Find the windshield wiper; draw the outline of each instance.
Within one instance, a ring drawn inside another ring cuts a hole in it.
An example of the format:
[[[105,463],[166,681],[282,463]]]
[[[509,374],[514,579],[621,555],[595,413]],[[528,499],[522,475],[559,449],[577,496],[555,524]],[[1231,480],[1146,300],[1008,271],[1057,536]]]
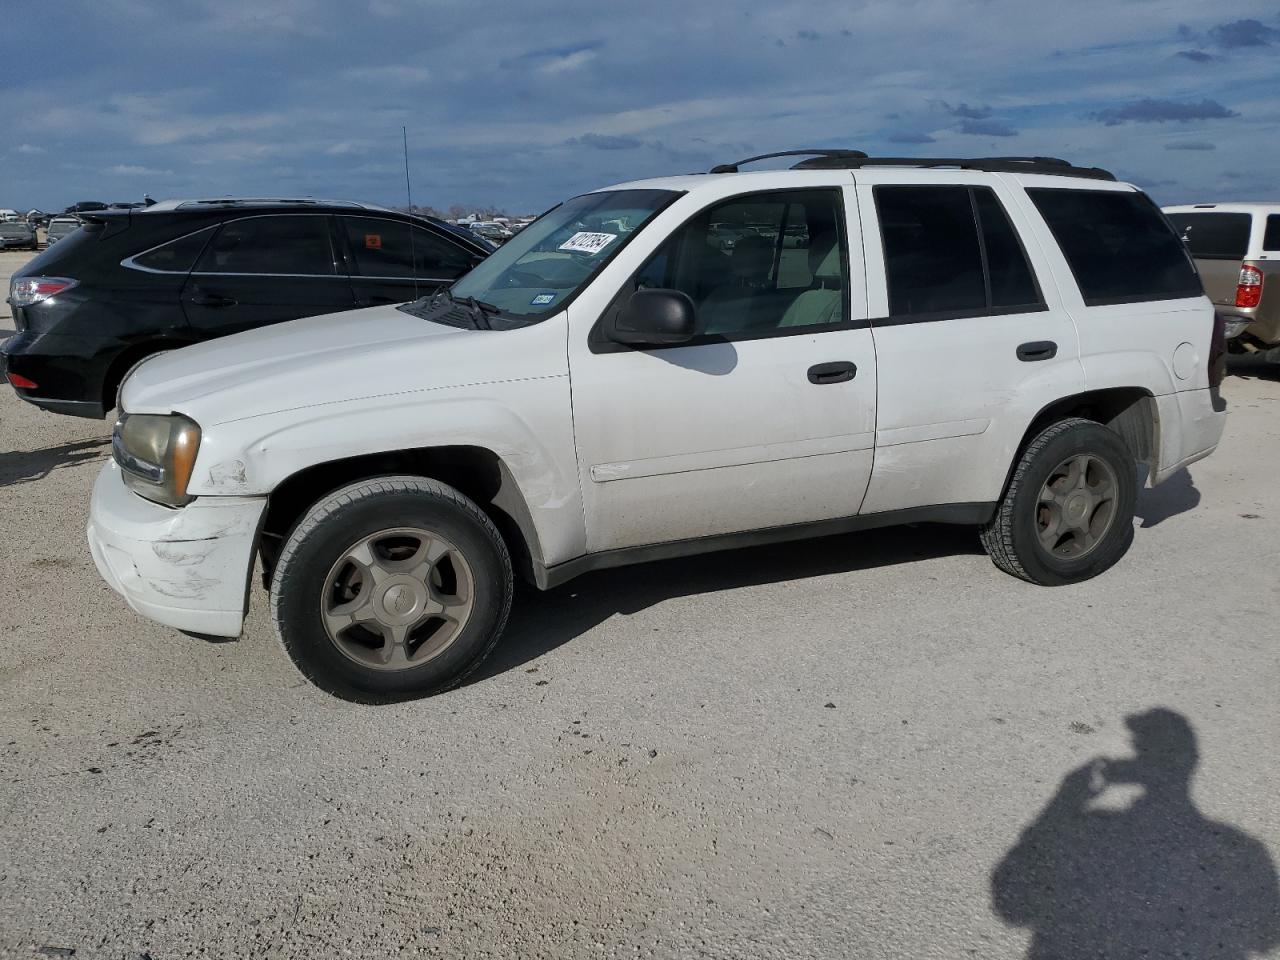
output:
[[[478,328],[489,330],[493,329],[489,316],[501,314],[501,309],[495,305],[479,300],[473,296],[466,297],[459,299],[450,294],[450,298],[470,308],[472,315],[476,322]]]

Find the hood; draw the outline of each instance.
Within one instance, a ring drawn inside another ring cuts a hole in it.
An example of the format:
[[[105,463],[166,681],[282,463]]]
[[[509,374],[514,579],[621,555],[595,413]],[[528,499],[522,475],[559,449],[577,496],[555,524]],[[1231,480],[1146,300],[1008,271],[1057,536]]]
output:
[[[513,333],[467,330],[423,320],[388,305],[285,322],[163,353],[143,362],[126,380],[121,396],[123,408],[132,413],[185,413],[203,426],[296,408],[431,387],[459,385],[484,378],[485,360],[497,346],[496,341]]]

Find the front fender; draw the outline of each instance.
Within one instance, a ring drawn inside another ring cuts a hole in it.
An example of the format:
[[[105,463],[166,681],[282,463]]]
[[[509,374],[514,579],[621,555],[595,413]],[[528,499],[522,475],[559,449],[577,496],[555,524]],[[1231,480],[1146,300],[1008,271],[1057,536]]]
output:
[[[549,376],[497,383],[445,388],[316,406],[219,424],[204,435],[187,492],[197,496],[268,496],[281,482],[302,470],[329,462],[367,455],[442,446],[471,446],[490,450],[506,467],[525,501],[545,562],[549,565],[577,556],[585,550],[585,530],[572,429],[568,376]]]

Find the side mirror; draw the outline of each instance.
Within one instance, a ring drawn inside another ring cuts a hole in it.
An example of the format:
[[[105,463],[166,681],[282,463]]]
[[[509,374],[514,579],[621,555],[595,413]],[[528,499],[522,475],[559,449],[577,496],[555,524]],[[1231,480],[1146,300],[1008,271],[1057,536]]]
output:
[[[633,346],[655,346],[676,345],[687,342],[698,334],[696,311],[690,298],[682,292],[669,289],[641,289],[633,293],[621,310],[614,313],[605,326],[605,336],[616,342]]]

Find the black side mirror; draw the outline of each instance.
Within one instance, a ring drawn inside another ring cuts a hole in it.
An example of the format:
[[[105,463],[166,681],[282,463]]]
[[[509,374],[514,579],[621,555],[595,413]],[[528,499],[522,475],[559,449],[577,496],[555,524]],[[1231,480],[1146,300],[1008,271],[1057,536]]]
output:
[[[690,298],[682,292],[669,289],[640,289],[633,293],[621,310],[614,313],[606,323],[604,332],[608,338],[616,342],[633,346],[654,346],[675,345],[687,342],[699,334],[695,308]]]

